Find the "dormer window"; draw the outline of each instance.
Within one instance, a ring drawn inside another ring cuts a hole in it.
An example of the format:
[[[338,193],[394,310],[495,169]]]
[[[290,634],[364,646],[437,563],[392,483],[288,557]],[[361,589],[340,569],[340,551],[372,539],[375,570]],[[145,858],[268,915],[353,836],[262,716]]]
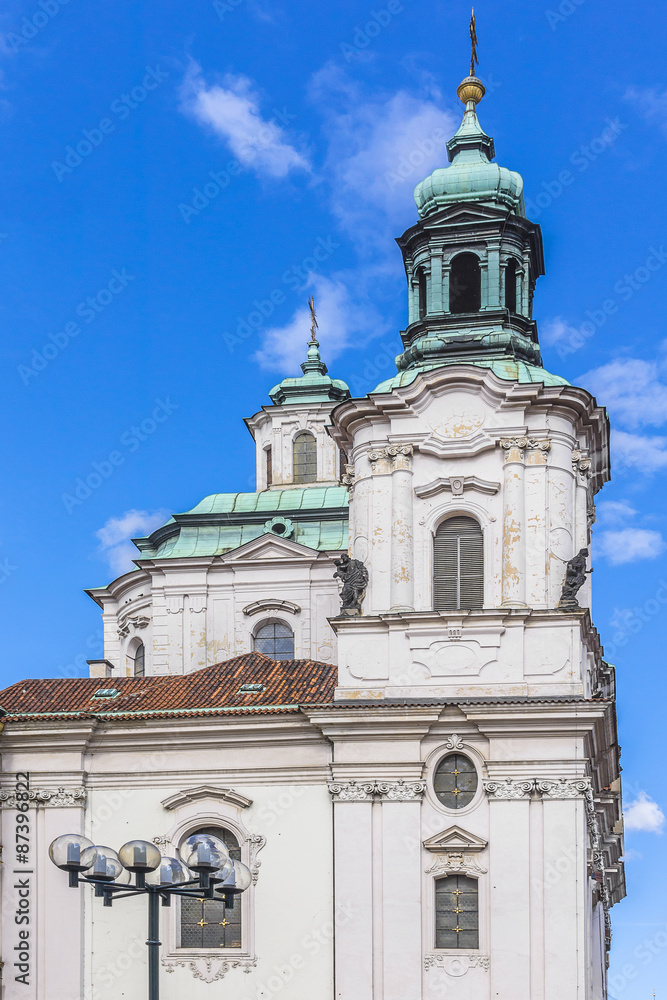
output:
[[[297,434],[293,443],[293,480],[294,484],[317,482],[317,450],[316,439],[312,433],[304,431]]]
[[[450,312],[455,314],[477,312],[481,307],[481,277],[479,259],[474,253],[461,253],[452,260],[450,275]]]

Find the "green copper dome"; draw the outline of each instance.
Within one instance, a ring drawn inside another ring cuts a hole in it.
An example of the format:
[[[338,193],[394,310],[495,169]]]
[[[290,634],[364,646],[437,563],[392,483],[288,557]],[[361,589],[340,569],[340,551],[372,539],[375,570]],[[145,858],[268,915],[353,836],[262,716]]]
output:
[[[540,383],[546,386],[565,386],[570,384],[566,379],[548,372],[542,368],[523,361],[506,358],[479,358],[472,359],[452,358],[448,360],[444,358],[436,362],[417,365],[399,373],[393,377],[382,382],[372,390],[371,394],[392,392],[392,389],[408,386],[423,372],[439,369],[453,364],[466,365],[488,369],[501,379],[523,383]]]
[[[315,339],[313,330],[313,338],[308,342],[307,360],[301,364],[303,376],[284,379],[270,390],[269,395],[273,403],[277,405],[288,403],[306,403],[332,401],[338,402],[350,397],[349,386],[341,380],[333,379],[327,374],[328,370],[320,355],[319,342]]]
[[[468,100],[461,126],[447,145],[451,166],[437,169],[415,187],[414,196],[421,219],[445,206],[470,201],[504,209],[525,217],[525,209],[522,178],[518,173],[490,162],[495,155],[493,139],[486,134],[481,127],[475,109],[475,100]]]

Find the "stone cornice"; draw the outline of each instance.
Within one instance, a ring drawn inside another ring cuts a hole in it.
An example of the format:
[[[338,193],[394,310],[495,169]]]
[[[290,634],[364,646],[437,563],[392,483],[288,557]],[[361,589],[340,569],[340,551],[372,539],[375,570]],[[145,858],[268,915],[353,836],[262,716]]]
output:
[[[411,782],[400,779],[396,781],[349,781],[329,782],[328,787],[333,800],[337,802],[350,802],[371,801],[376,798],[396,802],[419,801],[425,792],[427,782],[421,781]]]
[[[68,788],[62,787],[54,788],[31,788],[28,792],[28,804],[37,806],[42,805],[52,807],[84,807],[87,799],[87,790],[83,787]],[[0,806],[6,808],[16,808],[18,802],[15,789],[0,791]]]

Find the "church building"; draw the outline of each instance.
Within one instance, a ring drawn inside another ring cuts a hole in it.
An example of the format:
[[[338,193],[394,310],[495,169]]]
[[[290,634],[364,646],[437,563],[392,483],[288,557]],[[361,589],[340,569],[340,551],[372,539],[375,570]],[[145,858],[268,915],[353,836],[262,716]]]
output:
[[[395,374],[359,399],[329,373],[321,355],[315,313],[300,377],[284,378],[246,423],[256,450],[256,491],[212,494],[136,543],[135,569],[88,593],[101,610],[105,651],[84,679],[25,680],[2,691],[2,1000],[142,1000],[146,997],[146,908],[141,898],[105,907],[88,886],[72,889],[47,856],[53,838],[70,832],[115,849],[134,837],[150,841],[171,857],[194,832],[215,833],[252,872],[253,885],[229,908],[222,899],[184,898],[161,910],[160,996],[165,1000],[275,1000],[606,1000],[611,907],[624,896],[623,839],[614,677],[591,619],[590,547],[596,495],[610,476],[608,417],[590,393],[543,369],[532,299],[544,265],[540,226],[526,218],[522,176],[494,162],[494,142],[476,116],[485,87],[472,75],[457,88],[465,109],[461,126],[447,144],[449,163],[416,186],[417,220],[398,240],[407,279],[407,320]],[[20,820],[26,830],[26,863],[14,849]]]

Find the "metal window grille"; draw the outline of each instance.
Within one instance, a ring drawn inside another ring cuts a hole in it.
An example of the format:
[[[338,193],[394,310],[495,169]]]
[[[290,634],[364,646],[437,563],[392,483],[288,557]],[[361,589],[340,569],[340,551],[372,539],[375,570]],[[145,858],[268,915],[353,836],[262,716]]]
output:
[[[454,753],[446,755],[439,764],[434,775],[434,791],[440,802],[448,808],[455,809],[462,808],[470,803],[474,797],[478,786],[478,776],[476,768],[470,759],[461,754]]]
[[[142,642],[137,648],[134,655],[134,676],[139,677],[143,677],[145,674],[145,648]]]
[[[293,449],[293,483],[308,483],[317,481],[317,447],[315,438],[310,432],[301,432],[294,438]]]
[[[241,899],[237,898],[234,908],[229,911],[222,900],[209,900],[183,896],[181,900],[180,923],[181,928],[180,943],[181,948],[215,949],[242,948],[241,916],[242,908]],[[241,861],[241,850],[237,839],[231,831],[225,828],[207,827],[193,832],[210,834],[219,837],[226,844],[233,859]]]
[[[475,949],[479,947],[478,880],[462,875],[453,875],[435,880],[435,947],[453,949]]]
[[[275,660],[289,660],[294,658],[294,634],[287,624],[276,622],[261,626],[255,634],[254,643],[254,650],[265,654]]]
[[[483,608],[484,601],[483,546],[483,534],[480,526],[473,518],[458,516],[443,522],[437,530],[434,541],[433,602],[434,610],[443,611],[463,609],[469,610]]]

